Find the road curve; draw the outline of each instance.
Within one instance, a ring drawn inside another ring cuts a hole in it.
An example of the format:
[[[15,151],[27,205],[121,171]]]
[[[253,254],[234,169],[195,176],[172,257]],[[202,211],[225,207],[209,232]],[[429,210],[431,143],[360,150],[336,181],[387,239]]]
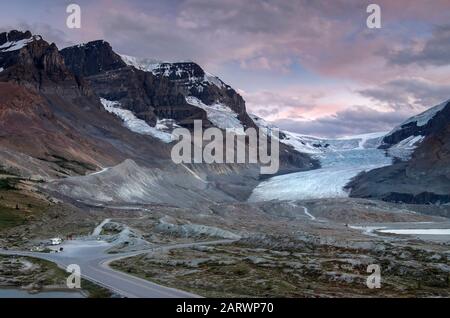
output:
[[[109,289],[121,296],[129,298],[196,298],[200,296],[187,292],[163,286],[138,277],[127,274],[123,272],[112,269],[109,265],[113,261],[125,258],[144,254],[160,250],[167,250],[183,248],[189,248],[194,246],[205,245],[228,244],[234,242],[234,240],[216,240],[218,241],[201,242],[161,246],[149,249],[112,255],[104,254],[97,255],[94,257],[85,257],[67,256],[63,253],[45,253],[22,251],[0,250],[0,255],[8,255],[33,257],[50,261],[56,264],[61,268],[65,270],[69,264],[76,264],[80,266],[82,277]]]

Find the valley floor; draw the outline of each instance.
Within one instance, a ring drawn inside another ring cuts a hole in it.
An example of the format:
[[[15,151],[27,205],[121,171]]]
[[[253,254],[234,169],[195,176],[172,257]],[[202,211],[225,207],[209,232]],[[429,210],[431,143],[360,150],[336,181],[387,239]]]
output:
[[[304,184],[308,171],[267,180],[253,192],[265,196],[248,202],[211,203],[193,207],[180,207],[164,204],[115,204],[96,206],[48,193],[37,185],[37,181],[21,179],[13,176],[3,177],[0,191],[0,246],[3,256],[0,262],[0,287],[40,291],[45,291],[54,286],[64,287],[64,273],[53,264],[63,268],[69,264],[80,264],[83,277],[96,283],[94,290],[110,289],[109,293],[125,297],[328,297],[450,297],[450,206],[394,204],[380,201],[339,197],[330,199],[323,197],[296,199],[299,185]],[[316,182],[318,188],[311,188],[311,193],[323,189],[340,189],[339,183],[350,175],[347,170],[357,161],[361,168],[385,163],[379,153],[367,156],[351,151],[346,154],[348,160],[330,156],[327,163],[308,184]],[[381,270],[381,289],[371,289],[366,286],[369,265],[378,265]],[[52,236],[65,239],[63,244],[55,248],[47,244]],[[327,181],[321,177],[330,178],[325,169],[333,169],[341,178],[336,175]],[[36,258],[51,261],[53,265],[40,266]],[[289,178],[294,183],[290,186],[283,178]],[[100,297],[108,294],[93,292]]]
[[[28,250],[56,233],[63,235],[76,228],[76,220],[81,220],[82,228],[91,228],[74,233],[76,239],[65,241],[62,253],[43,255],[56,263],[58,259],[80,264],[84,274],[106,286],[111,286],[111,275],[119,277],[115,284],[114,292],[122,296],[131,297],[124,291],[133,280],[132,275],[150,282],[150,289],[172,287],[179,289],[178,297],[184,293],[210,297],[450,297],[450,235],[397,235],[383,232],[379,229],[423,228],[434,229],[450,229],[450,219],[423,214],[429,207],[399,205],[375,201],[343,198],[299,201],[277,201],[253,203],[214,204],[201,210],[151,205],[146,206],[82,207],[71,206],[72,213],[60,216],[51,223],[36,220],[2,233],[2,246],[17,249]],[[382,284],[380,289],[370,289],[366,286],[367,268],[372,263],[381,267]],[[4,284],[9,287],[22,287],[30,282],[18,280]],[[0,263],[3,276],[16,276],[8,267]],[[29,229],[27,239],[13,240],[22,234],[25,226]],[[450,207],[433,207],[441,214],[450,212]],[[112,269],[126,275],[107,270],[102,264],[106,261]],[[140,296],[157,297],[144,291]],[[98,270],[108,271],[108,275],[99,275]]]

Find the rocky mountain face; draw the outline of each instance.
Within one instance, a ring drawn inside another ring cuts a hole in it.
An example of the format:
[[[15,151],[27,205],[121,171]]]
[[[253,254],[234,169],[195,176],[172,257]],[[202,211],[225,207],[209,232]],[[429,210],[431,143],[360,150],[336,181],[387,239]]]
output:
[[[412,117],[398,127],[395,128],[383,138],[381,149],[388,149],[405,140],[411,137],[415,137],[419,136],[424,137],[438,133],[446,128],[449,123],[450,113],[450,101],[445,102],[432,108],[416,116]]]
[[[3,70],[0,74],[0,81],[14,82],[18,84],[43,90],[50,91],[55,88],[55,82],[60,87],[67,89],[74,88],[77,90],[82,87],[82,83],[76,81],[75,77],[65,66],[64,61],[55,44],[50,44],[45,41],[39,36],[34,36],[28,31],[26,32],[13,31],[0,34],[0,66]]]
[[[381,147],[398,159],[393,165],[369,171],[358,176],[347,186],[351,190],[350,195],[354,197],[375,198],[387,201],[419,204],[440,203],[450,203],[450,100],[442,104],[432,108],[425,112],[411,118],[384,137]]]
[[[132,111],[136,117],[145,121],[151,126],[155,126],[157,120],[171,119],[181,126],[192,128],[194,120],[201,119],[205,128],[212,125],[205,110],[187,102],[187,98],[196,98],[206,106],[219,104],[230,109],[244,128],[252,127],[259,128],[247,113],[244,99],[231,87],[218,78],[204,71],[198,64],[191,62],[168,63],[136,58],[115,53],[109,43],[102,41],[94,41],[83,45],[79,45],[63,49],[61,53],[67,66],[76,76],[84,79],[99,97],[120,103],[122,108]],[[297,151],[289,145],[281,144],[280,159],[282,173],[303,169],[310,169],[318,166],[317,162],[309,157]]]
[[[22,175],[50,178],[78,175],[95,171],[103,167],[114,166],[128,159],[150,166],[163,166],[165,161],[170,160],[170,147],[159,140],[146,135],[138,134],[125,127],[121,119],[105,110],[95,89],[85,77],[67,67],[63,57],[54,44],[49,44],[39,36],[32,36],[30,32],[12,31],[0,34],[0,146],[1,164],[19,171]],[[119,59],[109,65],[109,68],[126,65]],[[97,65],[98,60],[86,64]]]
[[[180,125],[191,127],[194,119],[200,119],[207,122],[206,114],[203,110],[192,106],[187,103],[184,96],[178,87],[167,78],[137,69],[126,64],[119,55],[115,53],[106,41],[94,41],[83,45],[79,45],[63,49],[61,53],[68,68],[76,75],[83,78],[95,92],[99,96],[107,100],[119,102],[123,108],[130,110],[139,118],[144,120],[152,126],[156,124],[157,118],[176,119]]]
[[[101,202],[120,201],[153,202],[149,195],[160,198],[154,202],[179,205],[191,197],[194,205],[200,202],[209,202],[211,197],[220,200],[244,200],[259,181],[259,165],[234,164],[224,165],[175,165],[170,158],[171,144],[161,140],[158,135],[145,133],[149,129],[158,132],[157,120],[172,119],[179,125],[189,127],[194,119],[202,119],[207,125],[211,125],[205,110],[187,103],[186,96],[196,96],[206,103],[220,101],[227,104],[242,120],[243,126],[252,126],[252,121],[245,123],[247,115],[244,101],[236,92],[216,78],[210,76],[194,63],[176,64],[172,67],[185,69],[175,78],[169,71],[161,73],[163,66],[154,72],[137,68],[124,62],[123,58],[115,53],[107,42],[96,41],[62,50],[29,32],[12,31],[0,34],[0,168],[17,173],[18,175],[46,181],[42,187],[68,197],[78,192],[77,199]],[[309,169],[314,166],[314,160],[286,146],[286,151],[281,150],[281,169]],[[180,182],[194,186],[191,190],[182,191],[179,186]],[[193,75],[202,83],[190,87]],[[146,125],[143,130],[132,129],[126,119],[141,128]],[[112,187],[118,187],[127,184],[118,191],[112,191]],[[97,191],[99,195],[92,199],[89,195]],[[168,193],[177,189],[181,191],[177,195]],[[155,196],[165,190],[167,195]],[[150,171],[148,178],[141,178]],[[98,184],[104,187],[99,191]]]
[[[253,121],[247,113],[244,99],[231,87],[215,76],[207,73],[198,65],[192,62],[180,62],[176,63],[160,63],[153,66],[152,73],[160,77],[166,77],[178,87],[182,91],[185,96],[192,96],[197,98],[205,104],[210,105],[217,102],[228,106],[238,115],[238,119],[243,123],[244,127],[256,127]]]

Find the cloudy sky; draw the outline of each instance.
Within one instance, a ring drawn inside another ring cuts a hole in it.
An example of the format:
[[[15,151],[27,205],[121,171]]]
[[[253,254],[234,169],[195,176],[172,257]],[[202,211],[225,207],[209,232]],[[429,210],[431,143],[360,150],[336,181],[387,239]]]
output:
[[[67,1],[45,0],[23,0],[6,1],[0,13],[0,30],[28,29],[61,47],[102,38],[109,42],[117,52],[140,57],[150,57],[169,61],[192,60],[220,77],[243,95],[250,111],[276,123],[283,128],[302,133],[326,136],[339,136],[358,133],[388,130],[406,118],[450,98],[450,0],[370,0],[127,0]],[[82,10],[82,28],[74,30],[66,27],[66,8],[69,3],[78,3]],[[366,9],[369,3],[376,3],[381,6],[382,29],[368,29]]]

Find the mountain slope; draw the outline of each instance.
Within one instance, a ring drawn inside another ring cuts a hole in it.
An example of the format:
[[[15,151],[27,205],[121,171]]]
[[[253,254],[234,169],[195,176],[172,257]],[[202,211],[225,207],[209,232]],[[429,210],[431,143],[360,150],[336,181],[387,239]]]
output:
[[[411,118],[395,129],[383,139],[382,148],[394,155],[399,153],[398,148],[403,148],[395,164],[363,173],[348,184],[352,197],[376,198],[388,201],[423,204],[432,203],[450,203],[450,102],[448,101],[417,116]],[[408,153],[405,157],[405,147]]]
[[[198,95],[186,87],[186,76],[172,78],[163,74],[144,71],[126,64],[105,41],[96,41],[58,51],[56,46],[29,32],[12,31],[0,34],[0,159],[1,169],[14,170],[18,175],[43,180],[38,186],[66,198],[101,204],[126,204],[131,202],[167,204],[189,206],[216,201],[245,200],[259,180],[259,165],[235,164],[213,165],[202,164],[188,165],[176,165],[171,159],[171,127],[183,126],[190,127],[194,119],[202,119],[207,127],[213,124],[207,119],[207,112],[202,108],[188,103],[189,97],[222,102],[243,126],[252,126],[244,123],[246,113],[243,100],[229,86],[217,87],[222,85],[219,79],[204,75],[206,95]],[[309,156],[297,152],[290,147],[282,151],[281,162],[283,169],[310,169],[314,162]],[[192,63],[185,64],[186,72],[204,72]],[[112,190],[109,184],[123,184],[122,191]],[[134,196],[123,195],[125,187],[130,191],[136,190]]]
[[[61,53],[65,60],[65,64],[78,76],[82,77],[99,96],[110,102],[120,104],[121,108],[128,110],[138,119],[144,120],[151,127],[155,127],[158,121],[173,120],[176,125],[192,128],[194,120],[202,120],[204,128],[214,126],[223,129],[243,129],[251,127],[258,128],[247,113],[244,100],[235,90],[216,77],[206,72],[198,65],[192,62],[178,62],[174,63],[160,62],[149,59],[141,59],[115,53],[109,44],[104,41],[94,41],[83,45],[79,45],[63,49]],[[307,155],[297,151],[289,145],[281,144],[280,153],[280,173],[313,168],[319,165]]]
[[[180,125],[191,127],[193,120],[198,119],[207,121],[205,111],[190,105],[185,101],[185,97],[181,92],[168,78],[157,76],[150,72],[143,71],[125,63],[120,56],[113,51],[109,43],[102,41],[95,41],[67,48],[60,50],[67,66],[72,72],[86,81],[98,96],[110,101],[118,102],[126,109],[130,110],[139,118],[147,122],[154,127],[158,118],[176,119]]]

